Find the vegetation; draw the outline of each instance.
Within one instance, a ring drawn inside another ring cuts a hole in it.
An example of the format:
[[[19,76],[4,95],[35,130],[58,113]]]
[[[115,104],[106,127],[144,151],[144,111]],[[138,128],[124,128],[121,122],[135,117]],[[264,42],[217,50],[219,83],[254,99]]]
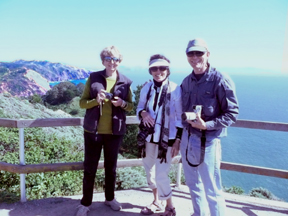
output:
[[[274,200],[281,200],[272,193],[268,190],[264,188],[260,187],[256,188],[254,188],[249,192],[249,196],[261,198],[265,199]]]
[[[29,128],[25,129],[25,160],[26,164],[66,162],[83,161],[83,129],[80,127],[64,127],[62,128]],[[70,84],[53,87],[49,95],[55,95],[53,102],[58,104],[54,106],[55,112],[47,108],[53,106],[47,103],[47,95],[42,98],[38,95],[34,95],[26,100],[22,100],[7,94],[6,95],[0,94],[0,118],[30,118],[34,119],[38,118],[69,117],[68,113],[59,112],[59,107],[63,106],[70,108],[72,113],[79,114],[78,110],[79,106],[79,96],[74,98],[67,103],[68,99],[62,97],[69,94],[62,93],[68,89],[72,92],[77,92]],[[55,172],[28,174],[26,177],[26,193],[28,199],[38,199],[48,197],[78,194],[82,192],[82,185],[83,171],[68,171],[64,172]],[[19,135],[17,129],[5,128],[0,128],[0,161],[15,164],[19,164]],[[117,182],[116,189],[127,189],[133,187],[140,187],[146,185],[146,180],[143,167],[129,167],[127,168],[119,168],[117,172]],[[19,175],[3,171],[0,171],[0,202],[11,202],[19,200],[20,192],[19,183],[20,179]],[[123,150],[123,155],[134,159],[137,152],[136,137],[138,130],[136,125],[131,125],[134,130],[128,132],[124,141],[126,147],[131,149],[129,151]],[[95,187],[97,191],[103,191],[104,183],[104,170],[98,170],[96,177]],[[128,114],[135,115],[138,102],[134,101],[135,109]],[[137,88],[139,95],[141,87]],[[81,85],[79,85],[77,89],[81,89]],[[66,103],[59,103],[66,100]],[[124,158],[120,154],[119,158]],[[136,150],[132,149],[136,146]],[[42,104],[46,104],[46,107]]]
[[[33,95],[28,97],[29,102],[33,104],[35,104],[40,103],[38,104],[43,104],[43,99],[42,101],[41,95],[40,95],[36,93],[36,94]]]
[[[241,187],[237,186],[233,186],[229,188],[224,187],[224,191],[228,193],[242,195],[240,194],[244,194],[244,191]]]
[[[25,131],[25,158],[26,164],[52,163],[63,162],[83,161],[83,150],[79,149],[77,145],[70,140],[63,137],[59,138],[54,134],[46,134],[39,128],[27,128]],[[28,199],[37,199],[56,196],[64,196],[82,193],[82,185],[83,171],[67,171],[65,172],[53,172],[29,174],[26,177],[26,193]],[[18,140],[18,129],[0,128],[0,161],[18,165],[18,153],[19,149]],[[17,201],[19,200],[20,193],[19,184],[19,175],[3,171],[0,171],[0,201],[6,202]],[[117,172],[117,189],[125,189],[133,187],[140,187],[146,185],[146,180],[144,176],[144,169],[140,167],[126,168],[119,168]],[[104,183],[104,170],[99,170],[97,173],[95,185],[97,191],[103,191]]]
[[[138,152],[137,139],[136,139],[138,132],[138,126],[136,125],[127,125],[127,131],[123,139],[123,142],[120,148],[120,154],[128,158],[137,158]],[[137,89],[133,91],[135,99],[133,102],[134,107],[132,111],[127,114],[129,116],[136,115],[136,110],[140,96],[141,86],[137,86],[136,88]]]
[[[74,97],[78,96],[82,96],[81,95],[84,89],[84,85],[83,83],[79,83],[76,87],[73,83],[69,82],[61,82],[53,87],[51,90],[47,91],[46,95],[43,97],[43,101],[51,105],[55,105],[64,104],[71,101]]]

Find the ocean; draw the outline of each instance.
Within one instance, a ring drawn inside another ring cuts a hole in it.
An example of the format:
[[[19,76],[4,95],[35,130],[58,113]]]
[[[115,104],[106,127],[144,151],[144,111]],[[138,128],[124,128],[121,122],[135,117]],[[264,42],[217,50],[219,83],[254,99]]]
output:
[[[229,74],[236,86],[236,91],[240,107],[239,119],[288,123],[288,76],[282,75],[278,73],[273,75],[264,73],[259,73],[255,75],[248,75],[246,72],[244,75],[238,74]],[[222,160],[226,162],[231,162],[287,170],[288,168],[288,132],[282,132],[262,130],[229,127],[228,132],[228,136],[222,139]],[[266,188],[279,198],[288,201],[288,180],[279,178],[262,176],[231,171],[222,170],[222,182],[224,187],[238,186],[244,189],[247,195],[251,189],[258,187]],[[152,78],[148,73],[141,70],[139,73],[132,73],[126,74],[129,78],[133,80],[132,89],[135,89],[137,85],[140,85]],[[180,85],[183,79],[190,71],[186,73],[172,73],[170,79]],[[85,83],[85,79],[71,81],[76,84],[80,82]]]

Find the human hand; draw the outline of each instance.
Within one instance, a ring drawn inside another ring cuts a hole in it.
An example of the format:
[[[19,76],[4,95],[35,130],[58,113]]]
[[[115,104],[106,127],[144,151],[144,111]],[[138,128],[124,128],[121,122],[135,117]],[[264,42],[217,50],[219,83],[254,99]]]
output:
[[[176,139],[173,145],[172,144],[171,155],[172,158],[178,155],[179,154],[180,144],[181,140],[180,139]]]
[[[111,101],[112,104],[116,107],[121,106],[123,102],[123,101],[120,97],[116,96],[114,96],[114,97]]]
[[[196,119],[194,121],[190,120],[186,120],[192,127],[197,128],[202,130],[206,130],[207,129],[205,121],[201,118],[199,113],[196,113]]]
[[[101,104],[106,97],[105,92],[106,94],[106,90],[102,89],[101,88],[100,92],[98,92],[96,99],[99,104]]]
[[[155,123],[155,121],[149,113],[144,110],[141,112],[141,115],[144,125],[149,127],[153,127]]]

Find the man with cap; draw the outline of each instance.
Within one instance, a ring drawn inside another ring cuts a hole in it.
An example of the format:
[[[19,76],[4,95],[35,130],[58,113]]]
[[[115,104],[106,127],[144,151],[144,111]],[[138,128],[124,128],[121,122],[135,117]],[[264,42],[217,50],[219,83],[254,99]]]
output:
[[[206,42],[202,39],[197,38],[193,40],[189,41],[186,51],[187,59],[193,69],[192,73],[185,78],[181,84],[182,94],[182,106],[183,116],[182,123],[184,128],[180,147],[184,172],[187,186],[189,187],[194,211],[193,216],[221,216],[225,215],[225,201],[222,189],[220,172],[221,156],[221,149],[220,138],[227,135],[227,127],[236,121],[238,114],[238,104],[235,92],[235,87],[233,82],[228,76],[221,73],[215,68],[211,66],[208,61],[210,54]],[[196,119],[191,119],[187,118],[190,112],[196,113]]]

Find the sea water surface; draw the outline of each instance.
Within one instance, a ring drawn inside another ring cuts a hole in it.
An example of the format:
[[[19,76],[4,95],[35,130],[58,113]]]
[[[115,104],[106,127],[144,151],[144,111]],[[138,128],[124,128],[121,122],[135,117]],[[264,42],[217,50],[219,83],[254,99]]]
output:
[[[247,75],[229,74],[236,86],[236,91],[240,107],[239,119],[263,121],[288,123],[288,77],[280,74],[267,74]],[[288,170],[288,132],[283,132],[229,127],[228,132],[228,136],[222,139],[222,161],[231,162],[272,168]],[[263,176],[238,172],[222,170],[222,182],[224,187],[238,186],[242,187],[247,194],[252,189],[258,187],[266,188],[279,198],[288,201],[288,180],[279,178]],[[129,78],[133,80],[132,88],[134,89],[139,85],[152,78],[149,73],[136,73],[126,74]],[[180,85],[183,79],[190,71],[187,73],[172,73],[170,79]],[[85,83],[85,79],[72,81],[76,84],[80,82]]]

